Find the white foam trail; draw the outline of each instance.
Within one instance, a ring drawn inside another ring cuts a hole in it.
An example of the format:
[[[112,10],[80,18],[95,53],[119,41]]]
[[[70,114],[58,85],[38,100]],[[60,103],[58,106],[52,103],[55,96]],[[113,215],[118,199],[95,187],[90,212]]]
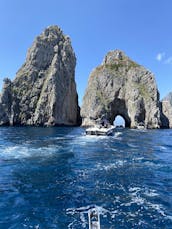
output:
[[[21,158],[26,158],[30,156],[30,155],[29,151],[27,147],[11,146],[10,147],[6,147],[1,153],[1,157],[2,156],[6,158],[12,158],[16,159]]]
[[[99,213],[99,214],[103,215],[110,212],[109,211],[109,210],[106,209],[100,206],[94,205],[90,205],[86,206],[77,208],[70,208],[66,209],[67,214],[71,214],[72,215],[80,213],[88,214],[89,210],[93,208],[96,208]]]
[[[77,138],[80,139],[84,139],[88,141],[99,141],[100,140],[109,138],[109,136],[103,136],[89,135],[85,135]]]
[[[36,148],[32,148],[29,146],[10,146],[0,150],[0,154],[2,158],[9,159],[18,159],[34,157],[49,157],[55,154],[60,148],[61,147],[54,146],[44,147]]]
[[[90,209],[96,208],[100,215],[104,216],[102,217],[106,216],[107,212],[108,213],[110,212],[104,208],[100,206],[94,205],[90,205],[88,206],[77,208],[72,208],[66,209],[66,213],[72,215],[72,216],[76,214],[79,215],[80,220],[79,223],[82,227],[82,228],[86,228],[88,224],[88,213]],[[78,227],[78,223],[75,218],[74,221],[69,224],[68,227],[69,229],[73,229],[74,228],[73,226],[77,225]]]

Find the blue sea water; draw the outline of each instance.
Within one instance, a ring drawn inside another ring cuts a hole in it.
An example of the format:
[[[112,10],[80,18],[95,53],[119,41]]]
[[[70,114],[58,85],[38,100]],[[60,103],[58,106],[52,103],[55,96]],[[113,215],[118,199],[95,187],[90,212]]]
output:
[[[122,129],[116,130],[113,136],[106,137],[84,136],[84,129],[75,127],[76,128],[58,127],[52,128],[16,127],[2,127],[0,130],[0,229],[21,229],[25,228],[46,229],[52,228],[63,229],[77,229],[88,228],[88,210],[93,207],[97,207],[100,213],[101,229],[147,228],[172,228],[172,130],[136,130]]]

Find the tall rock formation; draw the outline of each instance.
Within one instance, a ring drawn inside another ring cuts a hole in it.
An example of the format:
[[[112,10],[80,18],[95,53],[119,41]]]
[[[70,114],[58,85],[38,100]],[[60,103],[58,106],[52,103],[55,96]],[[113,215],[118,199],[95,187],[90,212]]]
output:
[[[0,98],[0,125],[62,125],[60,124],[69,125],[78,125],[79,112],[78,101],[74,76],[75,72],[76,59],[71,45],[70,38],[64,35],[60,28],[56,26],[51,26],[46,28],[44,32],[36,38],[32,46],[28,51],[26,61],[17,73],[16,77],[12,83],[9,79],[4,79],[4,85],[2,94]]]
[[[165,122],[164,120],[164,127],[168,127],[172,128],[172,92],[170,92],[164,99],[163,97],[162,104],[162,111],[164,118],[167,121]]]
[[[116,116],[120,115],[124,118],[126,127],[136,128],[140,125],[143,125],[147,128],[160,128],[161,124],[160,113],[159,95],[156,84],[153,74],[143,67],[128,58],[123,52],[119,50],[115,50],[108,53],[105,57],[102,64],[95,69],[93,71],[90,76],[88,84],[83,101],[83,104],[81,110],[81,114],[83,122],[82,125],[85,126],[90,126],[95,124],[97,119],[100,119],[104,114],[111,124],[112,124]]]

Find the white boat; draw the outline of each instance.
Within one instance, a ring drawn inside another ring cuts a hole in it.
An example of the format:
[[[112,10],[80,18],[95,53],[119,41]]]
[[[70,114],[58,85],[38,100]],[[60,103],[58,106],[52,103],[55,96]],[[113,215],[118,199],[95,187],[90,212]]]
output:
[[[97,208],[93,208],[89,210],[88,213],[89,227],[89,229],[100,229],[100,216]]]
[[[100,125],[99,127],[97,126],[93,127],[91,127],[86,129],[86,135],[94,135],[101,136],[110,135],[114,132],[115,128],[115,126],[101,127]]]
[[[145,128],[145,127],[144,123],[139,123],[137,127],[137,129],[144,130]]]

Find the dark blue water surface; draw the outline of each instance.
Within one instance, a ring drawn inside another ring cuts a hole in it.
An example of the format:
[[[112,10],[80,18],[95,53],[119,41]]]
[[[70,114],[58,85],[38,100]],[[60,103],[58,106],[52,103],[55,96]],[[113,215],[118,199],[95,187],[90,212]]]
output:
[[[115,131],[114,135],[109,137],[94,137],[84,136],[84,129],[80,128],[68,128],[64,127],[50,128],[31,128],[26,127],[16,128],[11,127],[7,128],[0,128],[0,228],[19,229],[24,228],[47,229],[51,228],[66,229],[77,229],[88,228],[88,209],[92,207],[97,207],[100,213],[101,225],[101,229],[128,228],[172,228],[172,130],[149,130],[145,131],[121,129]]]

